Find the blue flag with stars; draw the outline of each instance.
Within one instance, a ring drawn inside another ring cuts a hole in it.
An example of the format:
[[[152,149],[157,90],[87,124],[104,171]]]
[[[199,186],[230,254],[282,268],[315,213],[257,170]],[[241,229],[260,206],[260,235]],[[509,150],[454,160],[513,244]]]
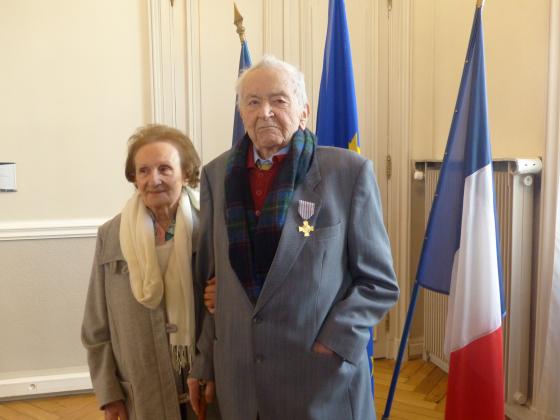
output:
[[[245,128],[240,116],[239,109],[237,103],[238,97],[236,100],[234,115],[234,121],[232,141],[232,146],[240,139],[245,135]],[[247,43],[244,39],[241,44],[241,48],[239,64],[239,68],[238,75],[241,75],[241,73],[252,65],[251,57],[248,48]]]
[[[351,149],[360,153],[358,130],[358,119],[350,44],[344,0],[329,0],[329,16],[327,34],[324,53],[322,74],[318,106],[316,133],[320,145],[333,146]]]
[[[319,145],[346,148],[360,153],[358,126],[358,119],[350,44],[344,0],[329,0],[329,6],[328,25],[325,46],[317,115],[316,133]],[[367,347],[368,359],[370,363],[371,378],[372,400],[374,395],[373,362],[373,328],[370,332],[370,340]]]

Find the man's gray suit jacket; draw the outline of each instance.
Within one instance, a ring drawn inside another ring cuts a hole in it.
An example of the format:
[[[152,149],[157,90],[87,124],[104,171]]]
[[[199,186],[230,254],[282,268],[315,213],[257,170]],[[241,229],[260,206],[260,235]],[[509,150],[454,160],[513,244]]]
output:
[[[371,391],[369,363],[366,349],[371,327],[378,323],[397,300],[399,292],[393,268],[389,241],[383,222],[380,197],[371,162],[353,152],[337,148],[317,147],[311,167],[302,183],[295,190],[275,256],[256,304],[252,304],[230,264],[225,209],[225,180],[228,151],[203,168],[201,184],[201,221],[195,280],[200,293],[206,280],[215,274],[217,281],[216,311],[214,317],[206,313],[198,343],[198,350],[191,376],[215,380],[219,405],[224,420],[255,420],[258,412],[260,420],[375,420]],[[298,212],[299,200],[314,203],[315,211],[309,222],[315,230],[307,238],[298,228],[304,221]],[[311,352],[316,340],[337,353],[332,356]]]

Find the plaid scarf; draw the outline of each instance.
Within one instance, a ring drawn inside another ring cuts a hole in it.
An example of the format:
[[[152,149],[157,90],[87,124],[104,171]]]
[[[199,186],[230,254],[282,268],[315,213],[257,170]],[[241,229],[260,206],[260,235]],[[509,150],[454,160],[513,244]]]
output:
[[[258,221],[254,213],[247,166],[246,165],[250,139],[247,135],[235,145],[227,164],[225,183],[226,209],[226,219],[229,242],[229,256],[231,265],[254,305],[258,297],[276,252],[285,221],[288,208],[292,200],[293,193],[305,176],[312,162],[316,145],[316,137],[307,129],[297,131],[292,138],[289,152],[271,187]]]

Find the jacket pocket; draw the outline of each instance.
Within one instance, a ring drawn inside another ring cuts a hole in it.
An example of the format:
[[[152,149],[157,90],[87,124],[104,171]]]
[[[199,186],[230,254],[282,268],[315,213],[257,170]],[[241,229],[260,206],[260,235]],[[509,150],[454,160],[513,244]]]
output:
[[[109,259],[101,261],[100,260],[99,264],[106,268],[105,269],[107,274],[116,276],[123,275],[128,275],[129,271],[128,270],[128,265],[126,261],[122,259],[114,258],[116,259]]]
[[[342,222],[338,222],[337,224],[331,226],[316,228],[310,233],[310,237],[312,240],[319,241],[326,240],[337,237],[340,233]]]

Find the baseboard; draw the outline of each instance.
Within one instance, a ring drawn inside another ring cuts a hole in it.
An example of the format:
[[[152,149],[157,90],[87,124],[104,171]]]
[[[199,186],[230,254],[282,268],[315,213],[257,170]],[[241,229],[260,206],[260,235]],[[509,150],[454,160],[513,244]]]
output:
[[[437,366],[445,372],[448,373],[449,369],[449,363],[432,354],[428,354],[428,360]]]
[[[408,354],[409,358],[419,358],[423,356],[424,348],[424,341],[423,336],[422,338],[410,339],[409,341],[408,350]]]
[[[67,373],[68,369],[64,369],[65,372],[57,374],[51,370],[47,371],[42,375],[39,371],[37,375],[31,376],[22,376],[4,379],[0,379],[0,400],[27,398],[38,395],[63,393],[82,392],[93,389],[88,369],[87,371],[82,369]]]
[[[75,220],[55,220],[33,221],[28,221],[4,223],[0,223],[0,241],[43,239],[73,238],[92,237],[96,236],[98,227],[108,219],[77,219]]]
[[[389,359],[395,359],[397,358],[400,345],[400,338],[393,338],[388,340],[388,345],[389,353],[387,357]]]
[[[534,411],[534,410],[527,406],[522,406],[515,404],[510,403],[506,403],[505,411],[506,416],[511,420],[536,420],[540,418],[545,419],[549,417],[543,415],[539,417],[538,413]]]

